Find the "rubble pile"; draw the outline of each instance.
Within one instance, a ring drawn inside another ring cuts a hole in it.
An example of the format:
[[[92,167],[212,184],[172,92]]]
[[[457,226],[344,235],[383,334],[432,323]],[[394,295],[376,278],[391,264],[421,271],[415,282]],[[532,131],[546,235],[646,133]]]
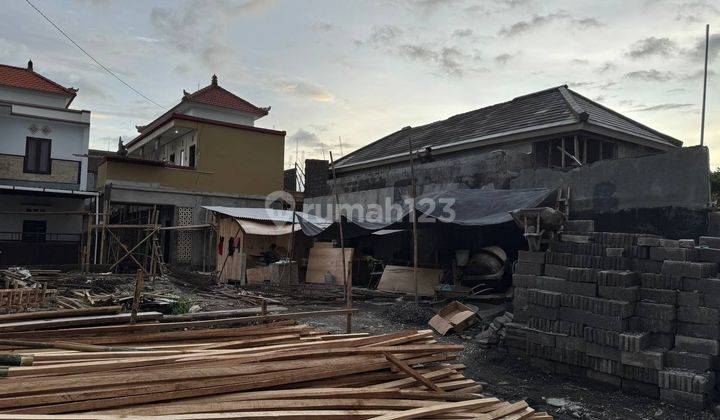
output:
[[[532,363],[554,373],[579,376],[691,408],[700,409],[708,405],[716,391],[716,373],[720,351],[720,279],[717,272],[720,259],[720,238],[701,237],[698,247],[693,240],[671,240],[649,235],[621,233],[593,232],[592,221],[577,221],[566,224],[568,232],[551,242],[546,252],[521,251],[514,272],[514,320],[506,324],[505,341],[510,351],[527,356]]]

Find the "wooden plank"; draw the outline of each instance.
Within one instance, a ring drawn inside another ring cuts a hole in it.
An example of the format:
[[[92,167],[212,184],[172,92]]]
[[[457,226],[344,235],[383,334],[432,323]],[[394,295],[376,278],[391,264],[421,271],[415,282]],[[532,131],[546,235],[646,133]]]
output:
[[[435,391],[442,392],[442,390],[438,387],[429,379],[425,377],[413,369],[403,361],[394,356],[390,353],[384,353],[386,359],[399,369],[401,370],[424,385],[429,389]]]
[[[342,260],[342,251],[340,248],[314,247],[310,249],[306,278],[306,283],[326,284],[325,275],[329,272],[335,279],[335,285],[344,285],[343,279]],[[352,283],[352,264],[354,256],[354,248],[345,248],[344,250],[346,265],[346,277]]]
[[[434,404],[430,406],[409,410],[407,410],[395,413],[391,413],[376,417],[374,420],[397,420],[418,418],[425,417],[432,415],[474,409],[489,405],[499,401],[497,398],[483,398],[472,400],[446,403]],[[481,419],[490,419],[490,417],[483,417],[480,415],[475,417]]]
[[[64,327],[72,327],[92,325],[115,324],[119,324],[129,322],[131,314],[123,313],[118,314],[90,316],[80,316],[54,319],[44,320],[36,320],[20,321],[0,324],[0,332],[11,332],[41,330],[57,329]],[[137,314],[139,320],[148,321],[162,318],[162,313],[156,312],[142,312]]]
[[[415,284],[413,278],[413,267],[407,267],[388,265],[385,269],[378,284],[377,289],[385,292],[415,294]],[[435,288],[440,282],[443,276],[443,271],[437,269],[417,268],[418,293],[420,296],[431,297],[435,295]]]

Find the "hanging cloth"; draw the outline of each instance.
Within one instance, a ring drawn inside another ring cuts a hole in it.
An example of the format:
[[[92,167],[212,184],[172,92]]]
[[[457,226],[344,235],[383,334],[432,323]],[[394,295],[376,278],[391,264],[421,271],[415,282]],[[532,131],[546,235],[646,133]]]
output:
[[[218,243],[218,253],[219,255],[223,255],[223,254],[224,237],[220,236]]]

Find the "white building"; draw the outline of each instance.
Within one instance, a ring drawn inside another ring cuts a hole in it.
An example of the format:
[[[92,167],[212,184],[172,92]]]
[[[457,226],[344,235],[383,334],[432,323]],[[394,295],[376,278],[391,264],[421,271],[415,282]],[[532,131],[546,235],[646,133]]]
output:
[[[17,67],[0,64],[0,266],[22,264],[69,264],[79,262],[83,228],[83,210],[96,197],[96,193],[87,191],[87,156],[89,143],[90,111],[69,109],[77,93],[76,89],[64,87],[35,72],[31,60],[26,67]]]

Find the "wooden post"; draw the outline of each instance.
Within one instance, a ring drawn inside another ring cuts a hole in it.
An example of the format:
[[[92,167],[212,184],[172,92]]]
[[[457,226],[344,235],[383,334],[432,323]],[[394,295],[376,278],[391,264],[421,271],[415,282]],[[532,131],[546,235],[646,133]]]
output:
[[[92,239],[92,218],[90,214],[88,214],[87,219],[87,233],[85,251],[85,256],[83,272],[89,272],[90,258],[90,251]]]
[[[342,220],[342,216],[340,213],[339,218],[339,236],[341,249],[342,269],[342,275],[345,286],[346,304],[347,309],[352,309],[352,284],[351,280],[347,278],[347,271],[345,257],[344,238]],[[330,150],[329,154],[331,162],[333,179],[333,189],[336,207],[338,209],[340,208],[336,180],[336,172],[332,153]],[[352,333],[352,317],[350,312],[348,312],[346,322],[346,333]]]
[[[106,197],[103,201],[103,206],[102,223],[100,243],[100,258],[99,260],[100,264],[104,264],[105,260],[105,252],[106,232],[104,226],[108,224],[109,210],[109,201]]]
[[[137,319],[137,313],[140,305],[140,301],[142,296],[142,292],[144,285],[143,270],[137,270],[135,287],[134,292],[132,307],[131,318],[131,323],[135,323]]]
[[[412,225],[413,243],[413,280],[414,284],[415,304],[419,303],[418,278],[417,280],[418,252],[417,227],[416,200],[416,187],[414,165],[413,152],[412,135],[408,135],[410,167],[411,173],[411,206],[410,213]]]

